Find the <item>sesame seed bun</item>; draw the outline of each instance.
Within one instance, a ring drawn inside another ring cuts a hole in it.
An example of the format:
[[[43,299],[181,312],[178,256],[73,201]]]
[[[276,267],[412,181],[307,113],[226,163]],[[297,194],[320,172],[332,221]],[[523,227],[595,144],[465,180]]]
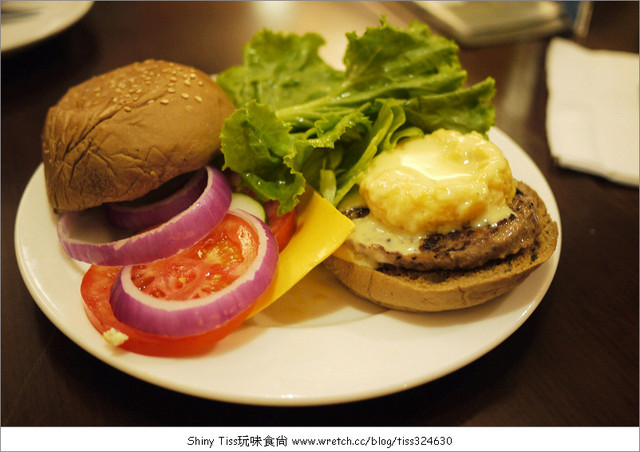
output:
[[[47,114],[42,138],[44,170],[48,200],[55,211],[82,210],[108,202],[134,200],[181,174],[196,170],[206,165],[219,150],[221,129],[224,121],[234,110],[232,102],[210,76],[192,67],[164,61],[148,60],[140,63],[135,63],[92,78],[70,89]]]
[[[324,260],[324,265],[348,288],[355,294],[383,307],[397,310],[413,312],[431,312],[453,310],[479,305],[511,291],[536,269],[551,257],[555,251],[559,234],[557,224],[551,219],[542,200],[538,198],[538,212],[541,229],[532,246],[506,258],[493,260],[482,266],[467,270],[446,270],[424,271],[410,270],[388,266],[376,269],[339,258],[334,255]]]

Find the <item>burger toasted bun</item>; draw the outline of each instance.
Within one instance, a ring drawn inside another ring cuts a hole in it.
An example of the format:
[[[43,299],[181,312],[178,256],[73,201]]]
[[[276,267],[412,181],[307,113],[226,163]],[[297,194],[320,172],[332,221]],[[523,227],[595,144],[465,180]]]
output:
[[[346,286],[357,295],[384,307],[398,310],[414,312],[428,312],[460,309],[480,304],[509,292],[519,284],[532,272],[551,257],[556,247],[558,236],[558,228],[547,212],[544,203],[540,200],[539,218],[542,226],[541,232],[537,237],[533,246],[507,258],[493,261],[478,268],[470,270],[415,271],[397,268],[387,267],[377,270],[332,256],[324,261],[324,265]]]
[[[178,175],[198,169],[207,164],[220,147],[220,133],[224,120],[235,110],[232,102],[221,89],[207,74],[188,66],[162,61],[149,60],[126,66],[93,78],[70,89],[47,114],[42,139],[44,168],[48,200],[55,211],[81,210],[108,202],[133,200],[142,196]]]

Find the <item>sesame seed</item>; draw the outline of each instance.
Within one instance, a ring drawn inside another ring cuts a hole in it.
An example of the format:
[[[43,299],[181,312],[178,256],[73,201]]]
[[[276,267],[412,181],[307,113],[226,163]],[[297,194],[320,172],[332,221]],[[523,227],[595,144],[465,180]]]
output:
[[[149,99],[151,100],[147,101],[147,104],[151,104],[154,103],[154,99]]]
[[[166,90],[170,93],[175,93],[176,91],[177,90],[173,87],[170,87]]]
[[[187,99],[189,98],[189,94],[185,93],[182,93],[182,98]]]
[[[186,86],[191,86],[191,82],[189,80],[185,80],[184,83]]]
[[[168,100],[163,98],[163,99],[160,100],[160,103],[165,105],[169,103],[169,101]]]
[[[125,112],[131,112],[132,110],[129,106],[125,106],[124,108]]]
[[[199,96],[195,96],[196,101],[201,102],[202,102],[202,98]]]

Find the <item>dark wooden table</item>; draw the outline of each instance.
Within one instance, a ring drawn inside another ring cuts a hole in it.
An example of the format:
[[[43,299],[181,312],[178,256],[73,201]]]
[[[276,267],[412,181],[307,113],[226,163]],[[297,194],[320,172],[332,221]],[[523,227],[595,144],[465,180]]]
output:
[[[497,80],[497,125],[525,149],[544,173],[558,201],[564,234],[561,258],[555,279],[540,306],[518,331],[485,356],[446,377],[400,393],[360,402],[317,407],[277,408],[238,405],[202,399],[163,389],[122,373],[90,355],[62,334],[40,311],[21,279],[14,250],[14,223],[19,202],[27,182],[41,161],[40,135],[46,111],[72,86],[92,76],[140,59],[159,58],[191,64],[213,74],[241,61],[243,44],[262,27],[292,31],[322,31],[331,49],[343,49],[344,32],[377,24],[379,16],[386,13],[391,22],[402,26],[413,19],[429,20],[410,3],[297,3],[287,8],[239,2],[209,3],[97,2],[79,23],[49,40],[2,57],[2,426],[244,425],[627,426],[638,426],[638,189],[621,186],[593,176],[558,168],[551,159],[545,131],[546,90],[544,60],[549,38],[463,50],[460,55],[472,83],[490,75]],[[589,34],[579,42],[588,47],[638,52],[638,2],[596,2]]]

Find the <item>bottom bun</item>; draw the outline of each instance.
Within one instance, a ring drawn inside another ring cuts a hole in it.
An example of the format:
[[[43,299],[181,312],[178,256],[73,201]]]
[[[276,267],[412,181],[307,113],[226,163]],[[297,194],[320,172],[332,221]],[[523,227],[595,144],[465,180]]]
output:
[[[447,271],[417,271],[388,266],[377,269],[370,268],[332,256],[324,260],[324,265],[347,287],[355,294],[386,308],[414,312],[431,312],[461,309],[484,303],[512,290],[537,268],[551,257],[556,247],[558,236],[558,228],[540,202],[540,218],[542,229],[533,246],[509,257],[491,262],[476,269]]]

